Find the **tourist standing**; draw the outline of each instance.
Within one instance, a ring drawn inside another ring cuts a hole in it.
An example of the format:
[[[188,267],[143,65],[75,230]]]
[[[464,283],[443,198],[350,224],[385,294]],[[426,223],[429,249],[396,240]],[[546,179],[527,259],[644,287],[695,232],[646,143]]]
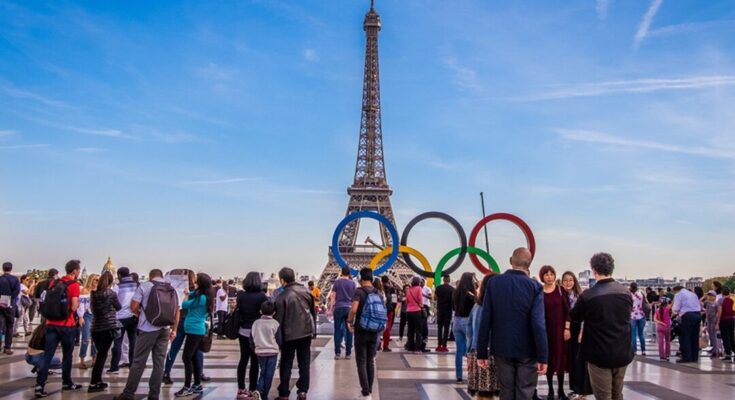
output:
[[[262,288],[260,273],[256,272],[249,272],[243,282],[243,291],[238,294],[236,302],[236,307],[235,311],[239,317],[240,325],[238,333],[238,338],[240,349],[240,357],[237,369],[237,383],[238,387],[237,398],[246,399],[254,393],[257,387],[259,363],[258,358],[251,343],[251,330],[254,322],[261,317],[261,307],[268,299]],[[246,390],[245,383],[245,373],[248,368],[248,364],[250,364],[248,390]]]
[[[117,374],[120,367],[129,367],[129,363],[132,359],[134,354],[136,337],[138,322],[130,307],[133,296],[138,286],[127,267],[120,267],[117,272],[119,283],[113,289],[117,295],[122,308],[116,314],[121,326],[121,334],[115,339],[112,351],[112,357],[108,373],[113,374]],[[120,365],[123,349],[123,341],[125,337],[128,341],[128,362]]]
[[[401,291],[398,293],[400,302],[400,313],[399,336],[399,342],[403,342],[404,335],[405,329],[407,325],[407,312],[406,295],[411,286],[408,285],[404,285]],[[404,344],[404,349],[406,346]]]
[[[470,324],[472,328],[472,340],[470,346],[470,351],[467,358],[468,372],[468,393],[473,396],[476,396],[476,400],[490,400],[491,398],[499,395],[499,390],[497,376],[497,366],[493,356],[488,356],[488,368],[479,368],[477,361],[477,349],[480,327],[482,311],[482,305],[488,281],[497,274],[491,272],[483,278],[479,286],[478,293],[470,315]]]
[[[658,347],[660,360],[665,361],[669,361],[671,350],[671,328],[672,324],[671,315],[671,303],[666,296],[660,300],[660,304],[654,313],[654,322],[656,325]]]
[[[184,323],[186,314],[186,310],[180,308],[179,315],[179,322],[176,331],[176,335],[170,346],[166,359],[163,381],[165,385],[173,384],[173,381],[170,376],[170,372],[184,342],[186,336],[184,328]],[[183,298],[196,289],[197,274],[192,270],[185,270],[188,277],[188,289],[184,291],[180,299],[183,303]],[[210,379],[204,375],[203,366],[204,355],[202,351],[197,351],[197,361],[202,372],[201,381],[207,381]]]
[[[373,271],[369,268],[362,268],[359,273],[360,279],[360,287],[356,289],[348,319],[348,327],[355,335],[355,358],[362,398],[367,398],[371,397],[375,371],[375,358],[379,331],[384,328],[387,321],[386,312],[383,299],[378,290],[373,284]]]
[[[0,277],[0,335],[4,334],[5,339],[4,348],[4,354],[9,355],[13,354],[12,348],[13,334],[14,336],[15,317],[18,299],[20,294],[21,288],[19,279],[12,274],[13,265],[9,261],[2,264],[3,273]]]
[[[456,345],[455,362],[455,374],[457,383],[462,383],[463,379],[463,366],[464,358],[471,343],[473,334],[470,318],[471,311],[476,302],[475,277],[474,273],[467,272],[462,274],[456,290],[452,289],[451,292],[449,314],[454,309],[453,330]],[[448,285],[448,280],[445,279],[445,283],[436,290],[438,304],[440,296],[439,291],[443,286]],[[447,337],[445,337],[445,342],[438,351],[447,352],[446,341]]]
[[[711,350],[710,349],[711,358],[718,358],[723,356],[722,341],[718,337],[719,329],[717,315],[718,313],[717,294],[714,290],[710,290],[707,294],[704,303],[705,318],[708,335],[710,340]]]
[[[177,292],[169,283],[164,280],[163,272],[159,269],[152,269],[149,273],[149,281],[140,284],[133,295],[131,303],[131,310],[137,317],[138,323],[134,357],[131,360],[130,370],[124,390],[115,400],[134,400],[136,392],[148,359],[150,355],[153,367],[149,380],[149,386],[147,399],[155,400],[159,398],[164,370],[164,363],[168,342],[175,337],[179,316],[179,301]]]
[[[406,316],[408,323],[408,336],[406,349],[411,352],[422,352],[425,348],[425,343],[423,337],[422,322],[424,310],[423,307],[421,281],[420,277],[413,277],[410,288],[406,290]]]
[[[634,357],[630,344],[632,299],[629,290],[615,281],[612,276],[614,269],[614,260],[610,254],[598,253],[591,258],[590,264],[596,283],[593,287],[580,295],[571,313],[571,319],[584,324],[581,348],[582,355],[587,364],[595,400],[623,400],[622,390],[626,369]]]
[[[70,260],[65,267],[66,275],[59,280],[51,282],[43,298],[42,311],[46,319],[47,328],[44,352],[44,356],[38,368],[38,373],[34,390],[36,398],[46,397],[45,386],[48,375],[48,370],[55,352],[60,342],[62,349],[62,391],[76,391],[83,387],[74,383],[71,378],[74,345],[78,332],[76,325],[75,313],[78,307],[80,288],[77,280],[81,270],[80,260]]]
[[[257,380],[256,390],[252,392],[252,400],[267,400],[271,388],[272,382],[277,364],[279,349],[282,343],[280,325],[273,317],[275,313],[275,304],[270,301],[266,301],[261,304],[260,309],[261,317],[253,322],[251,331],[252,345],[257,358],[260,374]]]
[[[485,291],[477,348],[478,368],[489,368],[488,356],[494,354],[497,365],[501,400],[531,400],[536,387],[539,375],[545,375],[547,371],[548,355],[548,347],[544,317],[544,306],[542,286],[528,276],[533,256],[527,248],[519,248],[514,251],[510,261],[512,269],[489,280]]]
[[[88,276],[84,286],[80,291],[79,306],[77,310],[77,314],[79,318],[79,324],[81,331],[81,340],[79,354],[80,359],[79,364],[79,369],[87,369],[88,367],[85,360],[91,343],[91,355],[94,361],[96,357],[97,351],[95,346],[92,342],[91,335],[91,328],[93,320],[93,316],[91,306],[91,293],[95,290],[99,280],[99,274],[92,274]]]
[[[334,322],[334,336],[335,358],[336,360],[341,358],[341,351],[343,338],[345,345],[345,359],[350,359],[352,351],[353,341],[353,334],[347,329],[347,320],[356,288],[356,284],[351,278],[351,273],[350,268],[346,267],[341,269],[341,275],[335,280],[330,297],[330,301],[334,308],[333,314]]]
[[[90,298],[90,302],[92,317],[91,333],[92,339],[97,349],[97,356],[94,363],[88,392],[99,392],[105,390],[109,385],[102,381],[102,373],[107,359],[108,353],[116,337],[120,334],[119,323],[117,319],[117,313],[122,307],[119,301],[116,293],[112,290],[113,280],[112,274],[107,270],[100,277],[96,287],[91,293]]]
[[[382,352],[391,352],[390,344],[391,338],[391,332],[395,318],[395,314],[398,302],[398,291],[395,286],[391,283],[389,277],[386,275],[382,275],[381,280],[383,287],[385,298],[387,314],[387,324],[382,337]]]
[[[320,309],[320,304],[321,290],[316,286],[314,281],[308,281],[308,289],[312,294],[314,298],[315,307],[318,313]],[[315,328],[317,325],[317,313],[314,316],[314,322]],[[316,328],[312,338],[317,338],[317,333]]]
[[[571,321],[570,326],[570,331],[571,337],[568,343],[568,355],[567,359],[569,375],[569,385],[573,395],[577,396],[576,400],[584,399],[585,396],[593,394],[587,370],[587,363],[582,357],[580,349],[582,334],[582,323],[575,321]],[[562,287],[569,303],[570,312],[576,305],[578,298],[583,293],[575,274],[570,271],[566,271],[562,276]]]
[[[201,343],[207,333],[207,319],[214,310],[214,296],[211,277],[204,273],[198,273],[197,276],[195,289],[182,304],[181,308],[187,311],[184,323],[184,330],[186,335],[183,352],[183,360],[185,372],[185,382],[184,387],[175,393],[175,397],[184,397],[204,392],[201,383],[201,366],[196,358]],[[194,383],[192,387],[192,375]]]
[[[722,295],[718,303],[718,314],[717,318],[719,322],[719,326],[725,354],[723,361],[733,361],[732,354],[735,349],[735,314],[733,300],[730,296],[731,293],[729,287],[722,287]]]
[[[29,309],[32,304],[31,296],[33,287],[33,285],[31,277],[27,275],[22,275],[19,281],[20,283],[20,291],[17,303],[18,310],[16,314],[17,316],[15,323],[14,331],[16,337],[20,336],[18,329],[19,325],[22,325],[24,329],[24,336],[28,336],[31,335],[29,314]]]
[[[438,335],[438,345],[435,350],[438,352],[448,352],[447,345],[450,327],[452,323],[453,297],[454,289],[451,285],[451,277],[447,275],[442,278],[443,283],[435,289],[436,303],[436,315]],[[461,377],[461,370],[460,372],[460,379]]]
[[[279,376],[280,376],[280,383],[278,387],[279,397],[288,398],[290,393],[290,381],[294,358],[298,360],[299,377],[296,383],[298,400],[306,400],[310,382],[311,341],[314,330],[313,319],[315,312],[313,297],[309,291],[302,285],[295,282],[295,273],[291,268],[285,267],[279,271],[279,279],[284,290],[275,300],[276,313],[275,317],[282,328],[283,338]]]
[[[555,269],[548,264],[540,268],[539,277],[543,283],[544,301],[544,311],[548,346],[549,360],[546,376],[548,384],[548,398],[554,398],[553,376],[557,376],[558,389],[557,393],[560,400],[568,400],[564,388],[564,377],[567,367],[568,342],[571,338],[571,330],[569,314],[569,305],[568,298],[557,284],[557,275]]]
[[[672,308],[673,314],[678,316],[681,320],[681,333],[680,338],[681,358],[677,359],[677,363],[685,363],[698,362],[699,350],[699,335],[701,323],[701,313],[702,309],[700,301],[696,294],[679,285],[673,288],[675,295]]]
[[[638,286],[636,282],[631,282],[629,287],[633,303],[633,308],[631,314],[631,345],[633,353],[635,354],[637,349],[637,340],[639,338],[642,355],[646,357],[646,343],[644,329],[645,331],[646,317],[645,306],[647,303],[646,297],[638,290]]]
[[[218,334],[222,339],[223,335],[224,321],[227,315],[228,311],[228,286],[226,281],[221,280],[219,285],[216,291],[216,300],[215,304],[217,321],[218,321]]]
[[[431,314],[432,291],[426,284],[426,279],[421,279],[422,296],[423,300],[422,305],[423,310],[421,322],[422,336],[423,341],[422,348],[422,352],[429,352],[431,351],[427,348],[429,336],[429,331],[428,327],[429,321],[429,317]]]
[[[50,283],[57,279],[58,274],[58,270],[52,267],[47,273],[47,279],[44,280],[38,283],[35,288],[33,294],[34,300],[36,304],[37,309],[40,305],[40,300],[43,293],[47,290]],[[41,316],[41,321],[42,323],[45,319],[42,314]],[[32,316],[30,320],[33,320]]]

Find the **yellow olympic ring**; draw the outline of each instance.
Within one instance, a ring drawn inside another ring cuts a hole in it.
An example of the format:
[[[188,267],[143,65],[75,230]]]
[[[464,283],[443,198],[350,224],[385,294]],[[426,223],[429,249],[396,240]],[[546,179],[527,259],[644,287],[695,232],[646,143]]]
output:
[[[404,253],[415,256],[423,267],[425,271],[431,273],[432,269],[430,264],[427,259],[422,253],[415,249],[411,247],[401,245],[403,246],[399,246],[399,252]],[[374,256],[369,265],[372,270],[376,269],[379,262],[393,251],[393,247],[387,247]],[[430,278],[427,278],[427,283],[430,287],[434,287],[434,279]]]

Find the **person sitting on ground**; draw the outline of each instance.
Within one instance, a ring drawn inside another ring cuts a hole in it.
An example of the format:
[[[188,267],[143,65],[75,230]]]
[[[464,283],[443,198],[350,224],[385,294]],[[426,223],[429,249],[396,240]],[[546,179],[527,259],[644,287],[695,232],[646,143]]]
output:
[[[46,331],[46,327],[45,323],[41,323],[33,332],[28,343],[28,348],[25,356],[25,360],[28,364],[33,366],[31,373],[36,373],[41,360],[44,356],[44,351]],[[54,356],[51,361],[48,369],[60,369],[62,364],[59,357]],[[50,370],[48,374],[51,374]]]

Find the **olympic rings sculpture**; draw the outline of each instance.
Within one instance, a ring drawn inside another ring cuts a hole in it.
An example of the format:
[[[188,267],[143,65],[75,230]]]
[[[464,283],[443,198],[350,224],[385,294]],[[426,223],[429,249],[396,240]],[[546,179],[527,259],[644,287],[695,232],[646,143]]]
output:
[[[523,233],[532,256],[535,255],[535,239],[530,227],[520,218],[510,213],[496,213],[483,218],[473,227],[468,240],[460,223],[450,215],[440,212],[425,212],[415,217],[408,223],[399,240],[397,228],[385,217],[378,213],[370,211],[360,211],[347,215],[337,226],[332,237],[332,252],[336,262],[343,268],[349,267],[353,275],[357,275],[359,271],[349,266],[342,256],[339,249],[339,238],[342,232],[349,223],[355,220],[363,218],[373,219],[384,225],[390,234],[393,245],[384,249],[374,256],[370,263],[370,268],[374,270],[375,275],[380,275],[386,272],[398,259],[399,252],[408,266],[418,275],[438,281],[444,276],[451,274],[459,268],[468,253],[472,263],[481,273],[486,274],[490,272],[500,273],[500,267],[493,257],[487,252],[475,246],[477,237],[484,226],[493,221],[504,220],[512,223],[518,227]],[[418,250],[408,245],[408,236],[415,225],[426,219],[438,219],[446,222],[453,227],[459,238],[460,246],[449,251],[441,258],[434,272],[425,256]],[[418,260],[422,268],[416,265],[411,256],[412,255]],[[479,257],[486,261],[490,268],[482,264]],[[378,264],[387,257],[387,261],[379,268]],[[456,257],[452,264],[446,267],[450,260]]]

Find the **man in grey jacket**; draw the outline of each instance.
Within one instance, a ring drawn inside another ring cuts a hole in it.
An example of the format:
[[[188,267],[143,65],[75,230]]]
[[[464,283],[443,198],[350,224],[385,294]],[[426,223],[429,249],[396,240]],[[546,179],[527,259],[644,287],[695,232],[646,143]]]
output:
[[[313,321],[316,313],[313,295],[302,285],[295,282],[295,274],[292,268],[284,267],[279,272],[279,278],[284,291],[275,299],[276,311],[275,317],[282,329],[283,341],[281,349],[281,361],[279,373],[280,379],[278,390],[280,399],[288,399],[290,392],[289,386],[294,357],[298,359],[299,377],[296,384],[298,400],[306,400],[310,381],[309,376],[312,336],[316,328]]]

